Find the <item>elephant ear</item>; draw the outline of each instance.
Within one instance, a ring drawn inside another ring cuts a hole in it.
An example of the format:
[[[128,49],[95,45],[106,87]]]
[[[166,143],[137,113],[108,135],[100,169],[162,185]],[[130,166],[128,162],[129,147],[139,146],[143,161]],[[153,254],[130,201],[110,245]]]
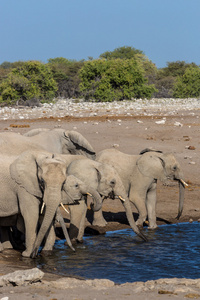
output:
[[[79,133],[75,131],[65,131],[64,134],[64,138],[70,143],[67,143],[67,147],[70,154],[78,154],[83,155],[89,158],[94,159],[97,157],[93,148],[90,144],[85,137],[84,137]]]
[[[167,180],[166,179],[165,168],[165,163],[163,159],[161,153],[160,155],[149,152],[145,153],[137,159],[136,165],[138,168],[138,169],[144,176],[149,177],[153,179],[157,179],[163,181]]]
[[[23,153],[10,165],[10,170],[11,178],[16,181],[17,184],[22,187],[29,193],[37,197],[41,198],[42,196],[42,192],[40,188],[37,175],[38,169],[38,163],[37,158],[41,159],[47,156],[45,153],[40,153],[36,151],[27,151]]]

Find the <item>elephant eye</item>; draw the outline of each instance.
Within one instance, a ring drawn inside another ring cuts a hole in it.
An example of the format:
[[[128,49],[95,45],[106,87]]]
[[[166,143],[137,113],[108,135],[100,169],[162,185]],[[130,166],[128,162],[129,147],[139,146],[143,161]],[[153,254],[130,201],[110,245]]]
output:
[[[77,184],[76,182],[75,187],[78,188],[79,186],[78,182]]]
[[[110,181],[111,186],[115,186],[116,182],[114,179]]]
[[[177,165],[173,166],[173,170],[176,171],[177,170],[177,166],[175,166]]]
[[[43,178],[41,178],[40,182],[40,186],[43,191],[45,187],[45,183]]]

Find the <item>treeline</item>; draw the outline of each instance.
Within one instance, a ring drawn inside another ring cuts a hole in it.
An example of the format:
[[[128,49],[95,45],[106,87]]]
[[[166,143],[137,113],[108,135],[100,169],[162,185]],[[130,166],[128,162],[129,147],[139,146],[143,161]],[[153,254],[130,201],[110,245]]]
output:
[[[167,67],[158,69],[154,63],[146,57],[143,51],[130,47],[121,47],[110,52],[106,52],[100,55],[98,60],[89,56],[87,61],[83,60],[79,61],[66,59],[62,57],[49,59],[47,63],[43,63],[38,61],[20,61],[12,63],[6,61],[0,65],[0,105],[28,105],[32,103],[48,102],[57,97],[72,98],[82,98],[86,101],[93,101],[102,102],[138,98],[167,98],[171,97],[178,98],[200,97],[200,67],[193,63],[187,63],[183,61],[168,62]]]

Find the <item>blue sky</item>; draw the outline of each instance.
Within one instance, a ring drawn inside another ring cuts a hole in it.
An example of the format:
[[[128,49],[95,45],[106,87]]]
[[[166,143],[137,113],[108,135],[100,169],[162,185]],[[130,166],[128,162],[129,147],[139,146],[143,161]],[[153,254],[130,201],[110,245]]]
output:
[[[158,68],[165,67],[168,62],[185,60],[187,63],[194,62],[200,66],[200,22],[199,18],[200,6],[200,0],[36,0],[32,1],[28,0],[0,0],[0,9],[1,13],[0,22],[0,64],[6,61],[12,62],[20,60],[24,61],[29,60],[38,60],[46,63],[49,58],[62,57],[79,60],[83,59],[87,60],[89,55],[97,59],[104,51],[112,51],[116,48],[124,46],[130,46],[142,50],[150,60],[154,62]]]

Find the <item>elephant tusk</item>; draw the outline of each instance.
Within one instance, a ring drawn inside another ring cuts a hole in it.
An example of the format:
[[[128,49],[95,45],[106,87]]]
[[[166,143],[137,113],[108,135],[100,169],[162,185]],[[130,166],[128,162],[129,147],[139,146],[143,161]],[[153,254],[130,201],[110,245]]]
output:
[[[43,202],[40,213],[42,214],[45,206],[45,202]]]
[[[62,202],[61,201],[61,206],[69,215],[69,212],[64,206]]]
[[[182,179],[180,179],[180,182],[185,186],[190,186]]]
[[[91,198],[92,196],[92,194],[88,192],[86,194],[90,196]]]
[[[117,197],[122,201],[125,202],[125,199],[120,196]]]

